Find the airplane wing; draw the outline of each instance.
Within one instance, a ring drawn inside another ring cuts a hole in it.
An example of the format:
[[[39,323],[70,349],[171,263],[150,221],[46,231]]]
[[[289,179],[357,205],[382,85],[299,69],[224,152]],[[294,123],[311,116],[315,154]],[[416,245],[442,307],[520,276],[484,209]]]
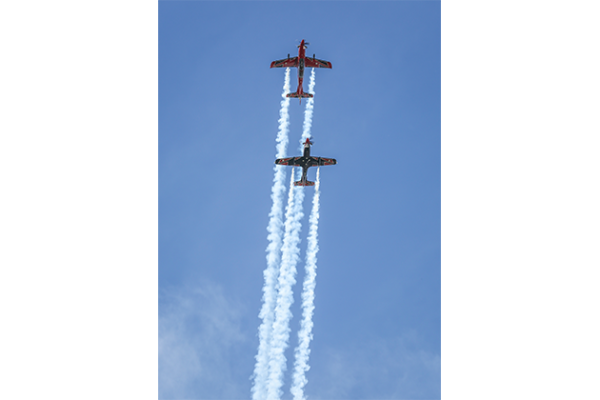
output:
[[[274,61],[271,63],[270,68],[276,68],[293,67],[297,67],[298,65],[298,57],[291,57],[293,58],[288,58],[280,60]]]
[[[332,66],[331,62],[326,61],[314,58],[305,57],[305,67],[310,68],[327,68],[331,69],[333,67]]]
[[[336,165],[337,163],[336,159],[319,157],[314,157],[317,158],[318,164],[319,165]]]
[[[278,165],[299,166],[304,166],[306,165],[311,166],[332,165],[336,165],[337,163],[336,159],[320,157],[310,156],[312,157],[295,157],[276,159],[274,163]]]
[[[277,159],[275,160],[275,164],[280,165],[287,165],[292,166],[299,165],[297,162],[300,157],[291,157],[289,158],[285,158]]]

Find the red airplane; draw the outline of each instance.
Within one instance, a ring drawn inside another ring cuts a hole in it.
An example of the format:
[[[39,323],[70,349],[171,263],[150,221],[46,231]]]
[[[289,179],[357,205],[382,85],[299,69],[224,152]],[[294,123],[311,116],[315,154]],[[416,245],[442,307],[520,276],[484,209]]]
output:
[[[309,167],[327,165],[337,165],[337,160],[330,158],[316,157],[310,155],[310,146],[313,144],[308,137],[304,143],[304,149],[303,156],[299,157],[295,157],[276,159],[274,164],[280,165],[297,166],[302,167],[303,171],[301,179],[293,183],[296,186],[314,186],[316,182],[308,181],[307,178],[307,171]]]
[[[285,59],[274,61],[271,63],[270,68],[298,67],[298,86],[297,91],[286,95],[287,97],[296,98],[300,98],[300,103],[302,98],[312,98],[314,94],[304,93],[302,85],[303,81],[304,68],[332,68],[332,64],[327,61],[316,59],[314,53],[312,58],[308,57],[305,57],[305,51],[307,44],[303,39],[298,47],[299,49],[298,57],[290,58],[290,55]]]

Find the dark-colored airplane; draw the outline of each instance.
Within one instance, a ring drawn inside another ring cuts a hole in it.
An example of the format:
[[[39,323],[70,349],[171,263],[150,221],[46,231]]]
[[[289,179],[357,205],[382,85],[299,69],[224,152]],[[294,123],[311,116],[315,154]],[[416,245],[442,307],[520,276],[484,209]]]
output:
[[[332,64],[330,62],[316,59],[314,53],[312,58],[308,57],[305,57],[305,50],[307,45],[310,45],[303,40],[302,40],[299,46],[299,50],[298,57],[290,58],[290,55],[285,59],[274,61],[271,63],[270,68],[298,67],[298,87],[296,92],[293,92],[286,95],[287,97],[296,98],[300,98],[300,103],[302,98],[312,98],[313,94],[303,92],[303,80],[304,68],[332,68]]]
[[[313,144],[308,137],[304,143],[304,149],[303,156],[299,157],[281,158],[275,160],[275,164],[280,165],[297,166],[302,167],[303,171],[301,179],[293,183],[296,186],[314,186],[316,182],[308,181],[307,178],[307,169],[314,166],[331,165],[337,165],[337,160],[330,158],[316,157],[310,155],[310,146]]]

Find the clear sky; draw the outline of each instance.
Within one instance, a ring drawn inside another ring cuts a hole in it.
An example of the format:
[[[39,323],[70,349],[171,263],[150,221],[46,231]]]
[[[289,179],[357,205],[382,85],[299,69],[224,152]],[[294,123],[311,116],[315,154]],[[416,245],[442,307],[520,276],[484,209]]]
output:
[[[268,69],[271,61],[296,54],[300,39],[310,42],[306,53],[331,62],[333,70],[317,70],[312,134],[314,139],[313,154],[337,159],[339,165],[321,168],[321,208],[317,278],[313,335],[305,393],[311,399],[440,399],[440,2],[159,2],[159,291],[160,338],[159,389],[161,398],[235,399],[249,398],[256,351],[267,241],[267,227],[284,69]],[[290,367],[300,315],[299,300],[312,188],[306,188],[301,250],[291,325],[292,333],[287,355]],[[290,156],[297,155],[305,104],[290,103]],[[292,89],[297,87],[297,69],[291,69]],[[283,398],[291,398],[287,373]],[[314,179],[315,169],[309,171],[309,179]]]

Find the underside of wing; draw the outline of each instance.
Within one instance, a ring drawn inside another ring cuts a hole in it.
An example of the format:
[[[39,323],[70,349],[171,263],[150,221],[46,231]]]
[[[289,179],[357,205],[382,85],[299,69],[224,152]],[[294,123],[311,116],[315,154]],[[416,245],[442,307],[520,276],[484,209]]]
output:
[[[319,157],[318,160],[318,165],[336,165],[337,163],[336,159]]]
[[[271,63],[270,68],[278,68],[293,67],[297,67],[298,65],[298,57],[294,57],[292,58],[288,58],[280,60],[274,61]]]
[[[310,68],[327,68],[331,69],[333,67],[332,66],[331,62],[326,61],[314,58],[305,57],[305,67]]]
[[[275,164],[280,165],[284,165],[293,166],[297,165],[297,160],[300,158],[298,157],[292,157],[288,158],[275,159]]]

